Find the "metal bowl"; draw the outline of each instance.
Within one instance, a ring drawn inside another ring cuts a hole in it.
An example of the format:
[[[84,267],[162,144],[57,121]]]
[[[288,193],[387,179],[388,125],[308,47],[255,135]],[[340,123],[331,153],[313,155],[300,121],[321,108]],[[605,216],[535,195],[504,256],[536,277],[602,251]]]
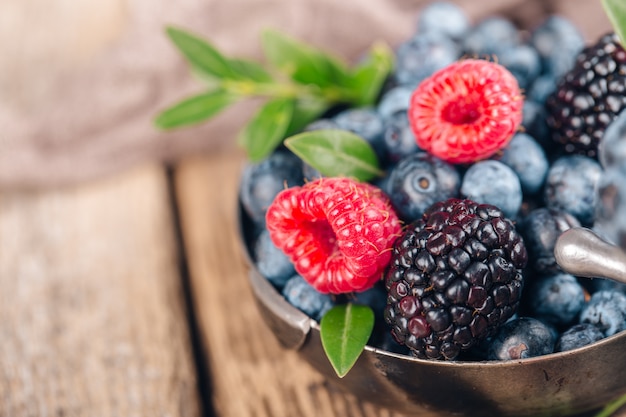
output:
[[[626,330],[620,333],[579,349],[521,360],[469,362],[455,361],[430,361],[384,351],[368,345],[355,365],[344,378],[338,379],[322,348],[318,323],[290,305],[258,271],[252,262],[251,239],[252,224],[240,204],[239,223],[244,251],[250,265],[249,279],[260,313],[275,336],[284,347],[297,350],[301,357],[337,386],[361,399],[401,413],[449,416],[561,416],[579,414],[596,409],[626,393]]]

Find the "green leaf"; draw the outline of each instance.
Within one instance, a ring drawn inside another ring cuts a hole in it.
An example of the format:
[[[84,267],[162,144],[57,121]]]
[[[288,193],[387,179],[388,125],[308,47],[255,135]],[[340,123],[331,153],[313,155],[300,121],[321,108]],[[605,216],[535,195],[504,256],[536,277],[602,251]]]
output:
[[[320,326],[321,339],[324,350],[337,375],[341,378],[345,376],[353,366],[363,351],[372,332],[374,324],[374,314],[371,307],[349,303],[344,305],[338,305],[326,312],[321,321]]]
[[[297,101],[295,106],[290,124],[287,130],[286,136],[295,134],[301,131],[310,123],[319,118],[329,107],[328,103],[324,102],[323,100],[311,99],[303,99]]]
[[[615,31],[618,35],[622,44],[622,46],[626,46],[626,3],[622,0],[602,0],[602,4],[607,15]]]
[[[262,42],[264,51],[267,58],[275,67],[286,74],[299,83],[325,86],[343,84],[349,75],[346,65],[338,59],[318,49],[273,30],[267,30],[262,35]]]
[[[231,69],[228,61],[217,49],[201,38],[183,30],[172,27],[167,27],[167,34],[180,51],[195,69],[207,75],[219,78],[236,78],[235,74]]]
[[[249,159],[253,162],[257,162],[268,156],[282,141],[290,124],[295,104],[293,99],[279,98],[268,101],[263,105],[246,126],[239,137],[239,143],[246,151]]]
[[[378,167],[378,161],[375,153],[370,144],[363,138],[351,132],[338,129],[330,129],[305,132],[292,136],[285,140],[285,145],[305,162],[327,176],[350,176],[362,181],[366,181],[385,174]]]
[[[162,129],[168,129],[195,124],[208,119],[236,101],[238,97],[229,93],[219,90],[194,96],[186,99],[165,110],[156,117],[155,121],[155,125]]]
[[[382,87],[393,67],[394,61],[394,53],[386,44],[378,43],[373,45],[369,53],[365,58],[353,71],[350,84],[359,99],[357,105],[365,106],[374,104]]]
[[[265,70],[262,65],[253,61],[241,59],[231,59],[227,62],[232,71],[242,78],[261,83],[267,82],[271,82],[273,79],[271,75]]]

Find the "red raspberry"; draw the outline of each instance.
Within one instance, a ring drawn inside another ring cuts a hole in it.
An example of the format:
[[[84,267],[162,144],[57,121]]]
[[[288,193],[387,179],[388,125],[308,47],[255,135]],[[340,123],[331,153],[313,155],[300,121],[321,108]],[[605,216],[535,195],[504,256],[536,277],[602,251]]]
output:
[[[401,224],[388,199],[381,190],[370,184],[357,182],[348,178],[322,178],[298,187],[293,187],[280,192],[267,210],[266,225],[273,241],[293,262],[298,273],[320,292],[337,294],[368,290],[379,280],[390,259],[392,245],[401,232]]]
[[[456,62],[437,72],[421,83],[412,94],[408,115],[412,129],[419,147],[450,163],[468,163],[487,158],[506,145],[518,128],[522,119],[523,98],[516,79],[507,69],[497,63],[476,59],[467,59]]]

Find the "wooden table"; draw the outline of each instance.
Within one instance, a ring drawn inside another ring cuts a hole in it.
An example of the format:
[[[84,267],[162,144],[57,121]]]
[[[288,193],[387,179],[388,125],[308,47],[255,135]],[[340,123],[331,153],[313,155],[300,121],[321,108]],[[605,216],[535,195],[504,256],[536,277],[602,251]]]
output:
[[[220,416],[306,417],[311,416],[400,416],[358,400],[337,390],[299,358],[295,352],[282,349],[259,316],[247,283],[245,264],[236,234],[236,188],[244,157],[234,151],[188,159],[173,167],[146,165],[106,179],[77,186],[39,191],[0,192],[0,416],[22,417],[39,416]]]

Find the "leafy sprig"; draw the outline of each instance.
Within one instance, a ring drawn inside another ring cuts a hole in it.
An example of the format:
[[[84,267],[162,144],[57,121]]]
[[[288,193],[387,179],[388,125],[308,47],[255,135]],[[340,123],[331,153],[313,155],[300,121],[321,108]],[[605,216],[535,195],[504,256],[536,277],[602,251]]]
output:
[[[352,107],[373,105],[393,65],[393,54],[387,46],[381,43],[374,44],[364,59],[352,67],[342,60],[308,44],[296,40],[275,30],[267,30],[261,35],[262,47],[267,63],[261,63],[227,56],[202,38],[179,28],[168,27],[167,35],[189,63],[194,73],[206,83],[206,91],[184,99],[161,112],[155,119],[156,126],[164,130],[193,125],[210,119],[229,106],[246,99],[255,98],[265,99],[264,103],[242,129],[238,138],[239,145],[243,147],[252,163],[266,158],[288,136],[295,134],[334,106],[344,104]],[[326,166],[336,165],[348,158],[341,146],[335,146],[332,153],[327,153],[323,164],[317,167],[317,161],[313,161],[313,167],[326,174]],[[354,171],[345,170],[344,175],[351,175],[363,180],[371,178],[371,169],[365,168],[368,173],[362,177],[363,166]],[[293,147],[299,149],[304,146],[305,138],[292,140]],[[370,146],[365,140],[359,137],[363,144],[354,146],[361,148]],[[378,170],[376,161],[368,161],[368,165],[374,164],[374,171]],[[327,139],[339,136],[329,132]],[[329,158],[335,158],[334,163],[329,163]]]
[[[622,45],[626,46],[626,3],[622,0],[602,0],[602,4],[605,12],[609,19],[616,33],[620,39]]]

